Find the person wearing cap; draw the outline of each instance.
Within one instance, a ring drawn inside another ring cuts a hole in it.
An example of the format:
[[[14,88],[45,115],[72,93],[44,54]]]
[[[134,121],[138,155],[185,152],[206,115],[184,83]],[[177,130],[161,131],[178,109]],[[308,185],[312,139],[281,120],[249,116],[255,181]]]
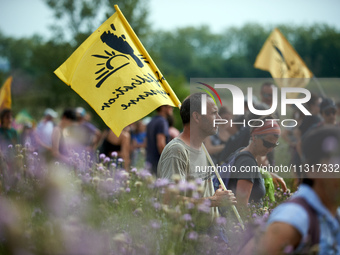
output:
[[[253,249],[252,254],[281,254],[285,251],[291,254],[319,254],[323,255],[332,254],[340,254],[340,182],[339,173],[335,173],[335,168],[339,170],[340,160],[340,127],[327,125],[310,131],[302,140],[302,151],[304,168],[302,170],[302,182],[299,187],[297,192],[287,202],[280,205],[274,209],[269,218],[267,224],[264,234],[254,247],[258,249],[256,253]],[[317,171],[319,165],[323,166],[321,171]],[[313,167],[315,171],[310,171]]]
[[[239,208],[240,207],[245,207],[250,201],[261,202],[266,193],[264,181],[258,167],[261,167],[258,162],[270,152],[278,145],[278,140],[281,133],[281,130],[278,124],[273,118],[272,116],[265,116],[260,119],[257,124],[254,120],[253,126],[250,130],[250,142],[248,146],[240,148],[230,155],[229,159],[236,154],[240,154],[235,158],[234,166],[236,171],[232,171],[230,177],[228,185],[228,189],[230,189],[235,193]],[[273,174],[272,177],[276,184],[280,184],[285,191],[286,187],[284,180],[278,176]]]
[[[35,139],[38,145],[38,151],[41,153],[45,154],[49,152],[51,152],[52,146],[52,134],[54,126],[55,126],[54,119],[58,117],[58,113],[53,110],[54,109],[48,108],[44,110],[44,115],[42,119],[38,124],[35,133]]]

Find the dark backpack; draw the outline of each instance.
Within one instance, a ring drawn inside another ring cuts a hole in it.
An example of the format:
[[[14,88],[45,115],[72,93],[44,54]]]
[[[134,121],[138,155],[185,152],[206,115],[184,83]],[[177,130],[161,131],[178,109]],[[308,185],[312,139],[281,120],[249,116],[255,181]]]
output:
[[[236,159],[237,159],[241,156],[245,156],[249,157],[251,156],[247,153],[249,152],[242,152],[238,151],[231,155],[230,155],[226,162],[221,165],[220,168],[223,169],[229,170],[232,166],[234,166]],[[228,187],[228,185],[232,171],[224,171],[223,172],[219,172],[220,176],[226,187],[227,189]],[[220,183],[216,175],[217,174],[215,174],[212,180],[213,182],[214,190],[216,191],[219,187]],[[214,169],[217,171],[218,171],[218,169]]]

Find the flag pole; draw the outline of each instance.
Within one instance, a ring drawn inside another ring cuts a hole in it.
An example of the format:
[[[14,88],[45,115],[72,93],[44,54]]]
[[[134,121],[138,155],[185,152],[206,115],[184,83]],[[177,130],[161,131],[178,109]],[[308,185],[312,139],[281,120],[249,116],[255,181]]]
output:
[[[326,95],[321,85],[315,76],[314,74],[313,79],[317,85],[323,97],[326,97]]]
[[[207,157],[210,164],[214,169],[214,171],[223,189],[223,190],[227,190],[227,189],[220,175],[216,169],[215,165],[212,160],[206,148],[202,142],[202,147]],[[231,205],[232,209],[240,224],[243,230],[244,230],[244,224],[235,205]]]
[[[160,80],[161,84],[165,87],[165,91],[167,91],[168,92],[170,97],[175,105],[180,108],[181,103],[175,94],[170,86],[165,79],[161,79],[163,78],[163,76],[144,47],[137,36],[134,31],[129,24],[126,19],[122,12],[120,10],[117,4],[113,6],[121,19],[122,22],[128,31],[129,31],[132,38],[136,43],[139,47],[142,53],[149,61],[152,68],[155,72],[158,72],[160,77],[158,77]]]

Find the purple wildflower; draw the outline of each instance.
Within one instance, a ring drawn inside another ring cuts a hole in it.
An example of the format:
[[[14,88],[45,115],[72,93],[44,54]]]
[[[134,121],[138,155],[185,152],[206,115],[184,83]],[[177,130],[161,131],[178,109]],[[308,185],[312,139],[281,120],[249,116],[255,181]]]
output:
[[[198,238],[198,234],[196,232],[192,231],[188,234],[188,239],[192,240],[196,240]]]
[[[189,214],[184,214],[182,217],[183,220],[186,221],[191,221],[192,219],[191,215]]]
[[[211,202],[209,200],[205,199],[203,203],[199,204],[198,207],[197,207],[199,211],[207,213],[210,213],[210,206]]]
[[[147,170],[144,169],[138,172],[140,177],[143,179],[143,178],[147,178],[151,176],[152,176],[150,172]]]
[[[178,188],[181,192],[185,192],[187,190],[188,184],[185,180],[181,180],[178,185]]]
[[[161,208],[161,204],[157,202],[155,202],[154,204],[153,202],[153,207],[157,210],[159,210]]]
[[[217,225],[226,225],[227,221],[225,217],[217,217],[216,220]]]
[[[158,179],[157,179],[155,183],[155,187],[159,187],[157,188],[162,187],[168,185],[169,182],[168,179],[164,179],[160,178]]]
[[[203,184],[203,180],[199,178],[198,178],[195,180],[197,185],[199,186]]]
[[[116,158],[118,155],[119,154],[115,151],[111,153],[111,157]]]
[[[194,208],[195,206],[193,203],[189,202],[187,203],[186,204],[186,208],[189,210]]]
[[[10,143],[8,146],[9,149],[12,149],[13,147],[12,143],[11,145]]]
[[[38,152],[33,152],[34,157],[35,156],[38,156]]]
[[[162,225],[158,222],[160,221],[152,220],[150,222],[150,226],[154,229],[159,229],[161,226]]]
[[[188,190],[192,190],[193,191],[197,189],[197,186],[194,184],[196,183],[190,182],[187,183],[187,188]]]
[[[125,190],[128,194],[131,190],[129,187],[125,189]]]
[[[99,157],[101,160],[105,159],[106,155],[102,153],[99,155]]]
[[[124,162],[125,161],[121,158],[119,158],[118,161],[120,163]]]
[[[106,163],[110,162],[110,158],[109,157],[105,157],[104,162],[105,163]]]

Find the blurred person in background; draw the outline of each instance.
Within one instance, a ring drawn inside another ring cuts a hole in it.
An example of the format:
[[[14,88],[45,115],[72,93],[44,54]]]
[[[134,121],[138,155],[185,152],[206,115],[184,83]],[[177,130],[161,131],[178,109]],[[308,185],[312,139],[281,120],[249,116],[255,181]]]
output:
[[[320,104],[320,110],[321,116],[323,120],[321,125],[336,125],[336,116],[337,108],[334,102],[331,98],[323,98],[321,103]]]
[[[126,126],[122,131],[119,137],[116,136],[111,129],[107,128],[102,134],[102,142],[100,147],[99,148],[99,152],[104,154],[108,157],[111,157],[113,152],[116,152],[118,157],[124,160],[124,166],[125,170],[129,171],[130,167],[130,156],[131,136],[129,131],[130,127],[131,126]]]
[[[65,109],[61,117],[61,119],[57,126],[54,127],[52,134],[52,155],[53,155],[55,159],[60,160],[63,162],[67,163],[72,155],[71,153],[72,147],[73,142],[67,129],[69,127],[75,123],[76,119],[76,115],[74,110],[70,108],[66,108],[68,109]]]
[[[260,245],[254,245],[258,250],[258,254],[264,255],[268,254],[272,255],[281,254],[289,250],[291,254],[318,254],[322,255],[333,254],[340,254],[340,179],[338,173],[334,173],[330,168],[338,167],[340,163],[340,128],[333,126],[325,126],[311,130],[303,137],[302,148],[303,162],[306,170],[302,176],[303,178],[297,192],[286,202],[280,205],[274,209],[269,218],[265,232],[261,239]],[[321,171],[306,171],[312,167],[316,167],[320,164],[326,167]],[[254,254],[254,249],[249,253],[241,253],[244,254]]]
[[[312,115],[308,115],[304,116],[298,129],[296,133],[297,139],[297,143],[296,147],[301,160],[302,153],[301,150],[301,144],[302,138],[306,132],[310,129],[310,127],[320,122],[321,122],[320,113],[320,106],[321,98],[316,94],[312,93],[311,95],[311,99],[306,103],[307,109]]]
[[[130,147],[131,155],[131,166],[139,168],[143,168],[145,161],[145,157],[146,137],[146,124],[145,126],[143,119],[138,121],[134,123],[134,128],[131,133],[131,149]]]
[[[147,151],[146,160],[146,168],[150,170],[152,174],[157,175],[157,167],[160,156],[164,148],[170,139],[169,132],[169,124],[167,120],[168,116],[173,114],[173,110],[172,106],[166,105],[162,105],[156,109],[157,113],[147,125],[147,140],[146,153]]]
[[[42,119],[38,124],[35,133],[35,139],[37,143],[38,151],[38,152],[44,156],[48,157],[52,156],[48,154],[50,154],[52,150],[52,135],[55,125],[54,121],[58,116],[57,112],[50,108],[46,108],[44,112],[44,115]]]
[[[337,123],[340,123],[340,102],[339,100],[336,104],[337,110],[336,115]]]
[[[167,119],[169,126],[169,137],[170,137],[169,139],[170,141],[176,137],[180,134],[180,131],[174,126],[175,120],[174,116],[173,115],[169,115],[168,117],[167,115]]]
[[[0,149],[4,154],[6,150],[7,150],[9,145],[10,145],[14,146],[20,142],[18,133],[17,132],[12,126],[13,118],[11,109],[6,108],[1,111],[0,116]]]
[[[78,124],[73,126],[74,130],[73,129],[74,136],[77,140],[79,144],[78,153],[82,153],[83,151],[84,150],[90,153],[91,157],[94,158],[95,154],[95,150],[96,150],[100,140],[101,136],[101,131],[94,125],[89,121],[88,116],[85,109],[82,107],[77,107],[75,111],[76,113],[77,123]]]

